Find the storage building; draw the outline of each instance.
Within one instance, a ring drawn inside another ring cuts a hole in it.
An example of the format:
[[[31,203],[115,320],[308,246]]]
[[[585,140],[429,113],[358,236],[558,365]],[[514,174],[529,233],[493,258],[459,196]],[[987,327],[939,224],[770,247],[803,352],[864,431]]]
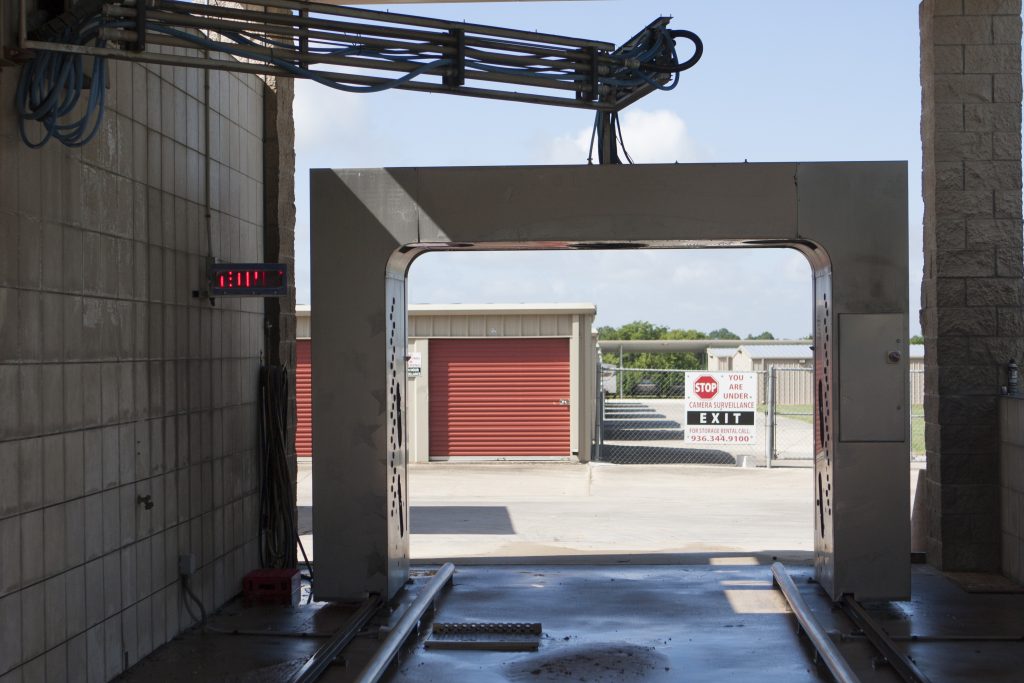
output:
[[[589,461],[596,407],[597,358],[591,330],[596,308],[589,304],[484,304],[415,305],[409,306],[408,411],[410,462],[485,459],[572,459]]]
[[[407,376],[409,456],[411,462],[458,460],[527,460],[590,459],[596,413],[597,352],[592,328],[596,307],[589,304],[557,304],[476,305],[454,304],[409,306]],[[296,450],[299,457],[312,456],[311,343],[311,307],[296,305]]]

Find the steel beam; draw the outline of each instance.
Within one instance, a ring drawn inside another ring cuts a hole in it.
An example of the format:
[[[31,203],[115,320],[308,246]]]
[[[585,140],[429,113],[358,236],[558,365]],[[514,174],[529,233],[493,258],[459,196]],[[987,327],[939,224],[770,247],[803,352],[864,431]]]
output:
[[[313,170],[311,178],[312,296],[318,315],[314,360],[314,527],[317,543],[317,598],[353,600],[369,591],[392,595],[405,583],[408,560],[408,505],[405,432],[406,273],[416,256],[434,250],[574,249],[624,244],[637,248],[756,247],[797,249],[809,260],[814,284],[815,434],[814,510],[815,564],[818,581],[835,600],[848,592],[860,599],[905,599],[910,593],[908,346],[907,168],[904,162],[714,164],[345,170]]]

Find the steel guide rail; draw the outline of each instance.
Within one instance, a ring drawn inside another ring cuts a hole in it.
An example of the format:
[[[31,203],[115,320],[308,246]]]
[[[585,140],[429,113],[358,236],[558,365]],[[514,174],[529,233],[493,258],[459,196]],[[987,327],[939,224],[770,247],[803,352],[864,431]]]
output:
[[[932,683],[929,679],[908,656],[898,650],[894,640],[943,642],[957,638],[937,638],[919,637],[893,638],[887,633],[852,595],[845,595],[838,604],[860,632],[882,656],[885,662],[907,683]],[[782,564],[777,562],[772,565],[773,582],[782,592],[798,620],[802,629],[839,683],[859,683],[859,679],[839,652],[838,648],[814,617]],[[997,640],[1020,640],[1019,636]],[[978,640],[988,640],[997,638],[983,637]],[[842,636],[846,638],[855,636]]]
[[[353,640],[376,613],[381,605],[380,596],[374,596],[365,601],[344,627],[338,631],[314,653],[298,671],[292,677],[288,683],[311,683],[319,678],[330,665],[334,662],[345,647]]]
[[[417,629],[421,620],[428,609],[433,608],[442,590],[452,583],[455,566],[451,563],[444,563],[423,588],[390,632],[385,640],[356,678],[356,683],[375,683],[381,679],[407,640]]]
[[[838,683],[860,683],[860,679],[854,672],[835,644],[814,616],[784,566],[776,561],[771,568],[775,585],[780,589],[797,619],[802,629]]]
[[[25,30],[26,1],[20,1],[20,58],[29,57],[36,50],[260,74],[311,78],[352,88],[389,88],[614,112],[673,80],[670,73],[658,68],[645,69],[646,64],[665,66],[672,57],[675,37],[667,37],[668,18],[658,19],[619,48],[601,41],[369,10],[286,0],[255,0],[243,6],[208,5],[184,0],[126,0],[101,5],[104,19],[98,37],[113,43],[110,47],[60,42],[48,36],[39,37]],[[146,44],[195,48],[196,56],[146,50]],[[234,55],[236,59],[214,59],[200,52],[211,49]],[[374,71],[402,74],[394,77],[371,75]],[[466,86],[467,81],[480,82],[480,86]],[[643,50],[643,60],[632,57]],[[519,85],[531,90],[514,90]]]
[[[893,641],[884,630],[851,595],[845,595],[841,603],[844,612],[902,679],[908,683],[930,683],[930,679],[923,673],[909,657],[898,650]]]

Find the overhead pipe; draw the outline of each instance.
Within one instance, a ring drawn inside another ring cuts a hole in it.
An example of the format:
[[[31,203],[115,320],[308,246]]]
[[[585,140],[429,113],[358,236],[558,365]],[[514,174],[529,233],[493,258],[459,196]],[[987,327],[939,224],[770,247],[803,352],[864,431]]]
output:
[[[174,0],[163,0],[158,11],[151,10],[149,16],[151,20],[164,22],[172,26],[177,24],[195,26],[178,18],[190,17],[193,21],[215,18],[240,22],[219,24],[225,28],[238,31],[258,27],[261,32],[274,35],[319,37],[328,40],[350,41],[382,48],[410,49],[433,52],[444,55],[454,55],[456,50],[449,32],[412,32],[407,29],[389,29],[286,14],[260,14],[258,21],[250,10],[214,6],[188,7],[191,3]],[[566,62],[564,67],[575,72],[589,72],[591,59],[588,53],[577,49],[555,49],[534,45],[467,36],[467,54],[483,60],[499,64],[552,67],[551,57]],[[121,5],[106,5],[104,11],[110,16],[132,18],[136,17],[135,2],[128,2]],[[598,53],[602,74],[607,73],[609,65],[617,62],[608,55]],[[519,56],[491,52],[486,50],[512,50],[533,55]]]
[[[400,24],[447,31],[455,25],[468,33],[555,45],[562,45],[580,48],[594,48],[610,51],[616,48],[616,44],[600,41],[476,24],[448,21],[395,13],[290,0],[251,0],[247,4],[283,9],[296,10],[306,9],[318,13],[379,22]]]

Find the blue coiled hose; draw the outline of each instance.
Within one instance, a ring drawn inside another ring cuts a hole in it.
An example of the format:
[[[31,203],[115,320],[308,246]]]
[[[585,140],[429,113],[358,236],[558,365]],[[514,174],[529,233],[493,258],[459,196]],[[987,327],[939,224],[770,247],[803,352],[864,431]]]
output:
[[[19,115],[19,132],[24,143],[33,148],[43,147],[50,139],[56,139],[66,146],[79,147],[91,141],[99,130],[102,121],[107,81],[107,67],[105,58],[94,58],[87,85],[83,55],[43,51],[25,65],[20,75],[16,91],[16,105]],[[84,45],[97,37],[99,22],[89,22],[81,32],[75,28],[66,28],[60,37],[62,42]],[[36,122],[42,127],[43,135],[39,140],[32,140],[27,129],[29,122]],[[82,111],[76,112],[84,90],[88,85],[89,93]],[[102,48],[102,40],[95,43]]]

